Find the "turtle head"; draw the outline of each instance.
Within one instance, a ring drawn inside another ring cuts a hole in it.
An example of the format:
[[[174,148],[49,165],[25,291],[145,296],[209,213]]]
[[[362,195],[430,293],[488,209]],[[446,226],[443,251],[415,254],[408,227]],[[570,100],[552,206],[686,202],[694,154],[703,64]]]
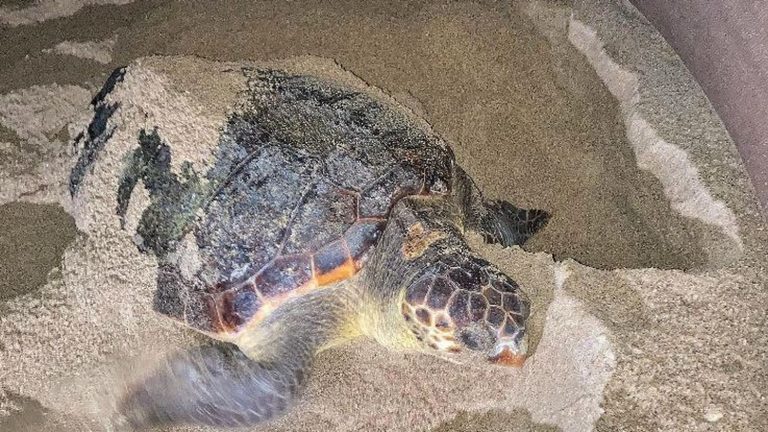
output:
[[[489,263],[479,258],[471,258],[469,263],[463,263],[462,267],[452,268],[439,274],[431,273],[419,279],[408,288],[402,305],[402,313],[409,328],[418,340],[431,349],[453,353],[483,354],[489,361],[501,365],[521,367],[526,358],[528,345],[526,327],[530,302],[516,283]]]

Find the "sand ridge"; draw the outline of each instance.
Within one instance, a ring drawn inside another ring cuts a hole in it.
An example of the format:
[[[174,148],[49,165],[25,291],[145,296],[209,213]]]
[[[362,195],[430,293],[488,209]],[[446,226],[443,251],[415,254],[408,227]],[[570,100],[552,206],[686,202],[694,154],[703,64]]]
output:
[[[147,6],[152,12],[131,17],[132,26],[117,29],[112,61],[126,63],[147,53],[190,54],[227,61],[283,58],[307,54],[329,58],[318,70],[339,65],[423,115],[454,147],[459,159],[490,195],[550,210],[557,215],[550,227],[531,243],[529,251],[488,247],[474,239],[473,246],[520,282],[534,299],[534,354],[525,370],[514,372],[448,364],[436,358],[389,352],[362,339],[322,354],[299,409],[272,426],[280,430],[414,430],[441,426],[439,430],[593,430],[702,430],[759,430],[768,420],[764,415],[766,334],[759,312],[766,301],[764,261],[765,230],[754,220],[754,202],[740,177],[729,168],[732,146],[705,110],[677,119],[679,130],[693,123],[710,131],[696,136],[698,148],[683,135],[672,141],[688,154],[706,190],[735,214],[744,252],[720,254],[712,246],[732,244],[728,236],[676,214],[659,180],[639,169],[621,113],[621,106],[589,62],[568,40],[572,14],[605,44],[605,53],[620,64],[612,34],[604,30],[607,20],[641,39],[651,29],[621,4],[605,0],[592,5],[526,1],[510,9],[482,3],[467,5],[432,3],[366,6],[267,3],[255,10],[246,2],[229,2],[233,15],[194,3]],[[108,181],[119,161],[119,149],[108,149],[85,201],[70,203],[63,188],[22,200],[60,203],[74,215],[82,232],[64,252],[60,264],[42,288],[0,303],[0,361],[6,406],[36,400],[51,413],[44,424],[10,423],[21,430],[100,430],[99,420],[127,368],[125,359],[201,343],[201,339],[151,312],[150,303],[156,263],[136,253],[130,238],[116,232]],[[145,107],[123,107],[127,124],[163,122],[181,155],[201,165],[208,163],[206,145],[232,101],[226,95],[239,85],[235,74],[210,83],[211,63],[192,59],[167,62],[156,57],[137,69],[127,100],[147,100]],[[645,69],[639,83],[640,110],[646,110],[654,73],[685,78],[683,65],[665,60],[663,67]],[[41,183],[65,184],[65,169],[3,179],[1,184],[36,190]],[[79,84],[83,110],[73,107],[65,116],[68,131],[81,130],[89,92],[101,85],[103,79]],[[29,141],[22,122],[1,122],[10,132],[8,149]],[[687,102],[688,106],[707,105],[697,86],[681,78]],[[89,70],[93,65],[74,65],[78,58],[46,55],[63,69]],[[179,118],[164,118],[162,108],[203,120],[188,129]],[[669,125],[642,111],[664,140]],[[144,204],[137,198],[128,218],[135,222]],[[86,10],[72,17],[73,23],[87,20]],[[645,58],[655,46],[654,42],[642,47]],[[658,47],[658,55],[668,59],[665,45]],[[41,99],[21,97],[31,107]],[[3,97],[29,91],[17,88]],[[70,162],[68,152],[53,152]],[[40,145],[55,149],[54,139]]]

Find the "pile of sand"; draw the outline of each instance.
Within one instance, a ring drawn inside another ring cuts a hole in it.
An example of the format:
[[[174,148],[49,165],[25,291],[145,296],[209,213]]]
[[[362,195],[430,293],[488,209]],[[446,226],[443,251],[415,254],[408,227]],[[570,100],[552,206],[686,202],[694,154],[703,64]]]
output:
[[[473,238],[473,246],[520,282],[533,299],[534,354],[522,371],[454,364],[424,355],[389,352],[364,339],[323,353],[299,407],[273,426],[280,430],[422,430],[441,425],[441,430],[645,430],[758,429],[768,426],[765,407],[766,308],[765,231],[730,141],[685,69],[644,21],[624,6],[607,0],[568,7],[521,1],[517,8],[448,4],[357,6],[267,3],[255,10],[250,2],[228,4],[234,13],[195,4],[170,4],[130,16],[136,25],[119,29],[111,55],[119,63],[149,52],[201,55],[222,60],[286,57],[308,53],[336,59],[302,58],[289,61],[295,67],[331,75],[358,86],[375,85],[427,119],[453,146],[458,158],[489,196],[551,211],[556,217],[526,251],[487,246]],[[96,81],[69,86],[45,82],[37,87],[8,90],[0,107],[0,163],[17,174],[0,178],[1,203],[16,200],[60,204],[75,220],[79,232],[44,285],[17,290],[3,282],[0,308],[0,413],[26,407],[1,425],[23,430],[95,430],[126,372],[126,358],[161,353],[201,341],[199,337],[158,316],[150,307],[156,272],[155,260],[138,253],[129,234],[147,200],[136,189],[123,232],[114,213],[117,174],[141,127],[160,127],[173,150],[175,159],[205,166],[242,77],[219,64],[189,57],[152,58],[134,63],[109,98],[121,104],[108,125],[117,129],[86,175],[78,200],[68,200],[67,177],[78,156],[68,144],[93,115],[86,106]],[[33,221],[15,222],[12,230],[2,217],[0,234],[21,244],[27,236],[48,239],[44,232],[35,234]],[[30,62],[60,62],[64,71],[79,59],[43,53]],[[18,264],[17,273],[45,271],[54,260],[44,258],[42,266]],[[686,103],[661,95],[671,79]],[[2,206],[0,215],[31,211]],[[47,242],[36,240],[42,256],[49,253]],[[607,40],[620,32],[635,38]],[[87,22],[87,15],[75,15],[72,22]],[[9,70],[26,70],[20,61]]]

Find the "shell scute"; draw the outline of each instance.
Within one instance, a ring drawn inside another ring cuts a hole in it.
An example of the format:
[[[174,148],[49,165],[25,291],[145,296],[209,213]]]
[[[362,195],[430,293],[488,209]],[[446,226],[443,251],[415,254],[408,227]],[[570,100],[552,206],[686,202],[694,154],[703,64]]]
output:
[[[222,326],[226,329],[238,329],[247,323],[257,312],[261,305],[261,301],[258,297],[253,286],[249,284],[244,284],[243,286],[227,291],[221,295],[217,308]]]
[[[277,258],[265,267],[255,276],[254,281],[255,286],[264,297],[273,297],[285,293],[310,282],[313,277],[311,259],[309,255],[291,255]]]
[[[385,225],[383,221],[372,221],[370,222],[358,222],[352,225],[347,231],[344,236],[344,241],[346,242],[351,258],[357,262],[363,260],[366,253],[375,244],[382,232]]]

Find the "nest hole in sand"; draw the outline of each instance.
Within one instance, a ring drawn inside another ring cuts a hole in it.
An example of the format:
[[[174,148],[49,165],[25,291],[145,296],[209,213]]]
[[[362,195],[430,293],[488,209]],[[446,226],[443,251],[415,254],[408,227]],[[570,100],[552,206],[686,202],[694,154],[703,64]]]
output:
[[[629,268],[694,269],[707,265],[707,255],[702,245],[703,223],[682,216],[673,209],[660,181],[652,173],[639,169],[632,146],[627,137],[619,101],[613,96],[584,56],[562,36],[560,46],[543,36],[523,13],[510,14],[511,25],[503,31],[486,29],[477,36],[465,35],[458,48],[466,60],[451,59],[471,66],[443,71],[445,82],[453,82],[460,92],[426,93],[410,90],[411,94],[418,96],[429,121],[452,145],[459,161],[473,177],[489,198],[506,199],[521,207],[545,209],[553,214],[548,226],[525,244],[525,250],[551,253],[556,260],[572,258],[586,265],[602,269]],[[492,42],[504,46],[492,56],[478,46]]]

